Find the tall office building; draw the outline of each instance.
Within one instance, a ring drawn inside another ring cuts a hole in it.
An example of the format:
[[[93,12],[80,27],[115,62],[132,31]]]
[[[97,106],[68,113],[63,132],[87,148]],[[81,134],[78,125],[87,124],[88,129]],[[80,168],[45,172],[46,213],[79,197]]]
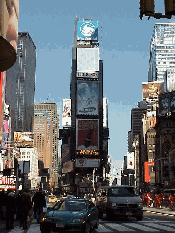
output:
[[[52,166],[52,146],[53,124],[48,119],[48,114],[37,110],[35,110],[34,113],[34,131],[33,129],[34,135],[34,147],[37,148],[39,164],[39,169],[41,172],[43,168],[51,168]]]
[[[60,121],[60,116],[57,109],[57,105],[54,103],[35,103],[34,108],[35,113],[38,112],[45,113],[45,116],[47,116],[47,121],[50,126],[50,130],[52,126],[52,132],[49,133],[52,133],[52,157],[51,168],[51,172],[50,176],[52,181],[51,183],[52,187],[57,187],[58,183],[58,175],[59,157],[59,146],[58,133]],[[36,130],[35,128],[34,132]],[[37,128],[37,123],[36,126]],[[40,141],[40,138],[39,139]]]
[[[18,32],[17,55],[17,60],[13,67],[8,70],[7,73],[6,97],[6,101],[10,106],[12,121],[12,132],[16,131],[25,132],[32,132],[33,128],[34,106],[35,81],[36,63],[36,47],[31,37],[28,32]]]
[[[167,69],[170,68],[175,68],[175,22],[169,22],[167,23],[157,23],[155,24],[153,34],[151,38],[150,45],[150,53],[149,66],[148,77],[148,81],[159,81],[164,80],[164,75]]]

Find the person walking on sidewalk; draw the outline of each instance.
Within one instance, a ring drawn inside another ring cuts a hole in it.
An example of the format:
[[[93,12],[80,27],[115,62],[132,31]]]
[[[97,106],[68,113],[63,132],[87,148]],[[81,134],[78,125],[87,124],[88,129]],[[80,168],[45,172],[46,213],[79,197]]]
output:
[[[14,229],[14,217],[16,205],[15,198],[15,194],[14,192],[10,192],[10,194],[9,192],[6,198],[6,228],[7,230],[12,229]]]
[[[41,220],[43,212],[43,207],[46,207],[46,202],[44,193],[42,192],[42,188],[40,188],[39,191],[36,192],[33,197],[32,201],[34,204],[34,208],[35,212],[34,215],[36,216],[38,224],[39,223],[41,222]]]
[[[31,198],[29,194],[27,189],[24,189],[24,191],[22,191],[20,199],[18,204],[21,206],[20,222],[20,225],[23,226],[24,231],[26,228],[27,230],[28,225],[27,220],[29,216],[29,212],[32,207],[32,203]]]

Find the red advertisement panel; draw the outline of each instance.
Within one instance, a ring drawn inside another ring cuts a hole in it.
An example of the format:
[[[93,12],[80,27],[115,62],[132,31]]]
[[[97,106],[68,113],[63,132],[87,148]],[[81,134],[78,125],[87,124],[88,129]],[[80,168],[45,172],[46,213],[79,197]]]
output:
[[[154,162],[145,162],[145,182],[149,182],[148,183],[150,182],[150,178],[152,171],[153,173]]]
[[[3,78],[3,72],[0,72],[0,141],[2,141],[2,136],[3,122],[3,116],[2,111],[3,113],[2,104],[2,92]]]
[[[98,144],[99,138],[99,124],[98,120],[87,120],[79,119],[77,120],[76,135],[76,146],[77,150],[98,150],[99,148]]]

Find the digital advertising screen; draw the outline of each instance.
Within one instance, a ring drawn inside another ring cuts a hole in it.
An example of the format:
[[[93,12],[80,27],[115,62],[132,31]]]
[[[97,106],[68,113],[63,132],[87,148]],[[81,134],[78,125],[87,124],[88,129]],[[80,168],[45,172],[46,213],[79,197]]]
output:
[[[99,143],[99,121],[97,120],[91,119],[93,120],[77,119],[76,122],[76,149],[79,150],[98,150],[99,148],[98,141]]]
[[[98,108],[99,106],[98,101],[99,103],[98,94],[99,92],[98,81],[79,80],[77,80],[77,115],[98,115]]]

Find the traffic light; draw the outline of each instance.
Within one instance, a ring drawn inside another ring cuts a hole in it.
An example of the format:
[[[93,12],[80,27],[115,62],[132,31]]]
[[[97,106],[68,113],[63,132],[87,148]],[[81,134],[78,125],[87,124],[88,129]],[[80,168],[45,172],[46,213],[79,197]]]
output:
[[[154,4],[154,0],[140,0],[140,15],[143,16],[144,14],[148,16],[151,14],[154,14],[154,9],[155,5]]]
[[[165,10],[165,15],[175,15],[175,0],[164,0]]]

